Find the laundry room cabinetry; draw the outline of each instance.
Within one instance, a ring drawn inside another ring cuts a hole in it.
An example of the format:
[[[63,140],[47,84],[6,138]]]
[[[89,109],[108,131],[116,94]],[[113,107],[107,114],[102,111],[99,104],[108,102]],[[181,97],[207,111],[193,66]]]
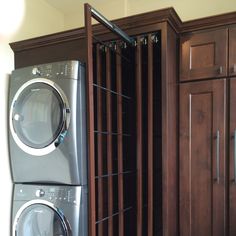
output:
[[[236,114],[235,110],[236,102],[236,78],[221,79],[197,82],[189,82],[180,85],[180,130],[179,134],[180,150],[179,160],[180,160],[179,170],[180,192],[180,228],[181,236],[202,235],[225,235],[234,236],[236,233],[235,219],[236,215]]]
[[[180,236],[203,235],[227,235],[232,236],[236,234],[235,217],[236,219],[236,180],[236,115],[235,111],[236,101],[236,81],[235,77],[236,73],[236,28],[234,24],[225,26],[222,23],[221,27],[205,30],[189,32],[182,35],[180,41],[180,85],[179,105],[180,113],[179,120],[180,124],[179,129],[179,175],[180,197],[179,201],[180,217]]]
[[[231,25],[233,26],[218,28],[220,29],[212,29],[207,31],[193,32],[183,35],[180,40],[180,81],[187,81],[207,79],[214,78],[222,78],[226,76],[236,76],[236,25]]]
[[[180,43],[181,48],[180,51],[180,81],[196,80],[206,78],[210,78],[225,77],[227,74],[227,45],[228,29],[218,29],[205,32],[197,33],[191,33],[182,37]]]
[[[180,179],[180,236],[207,235],[221,236],[225,235],[226,225],[226,191],[227,187],[226,182],[226,149],[225,145],[226,141],[226,79],[215,80],[200,82],[185,83],[180,85],[180,153],[179,157]]]

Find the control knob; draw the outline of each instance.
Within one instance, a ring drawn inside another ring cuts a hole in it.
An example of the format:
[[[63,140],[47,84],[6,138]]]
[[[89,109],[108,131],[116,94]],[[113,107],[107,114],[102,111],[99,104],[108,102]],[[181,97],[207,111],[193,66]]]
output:
[[[45,195],[45,191],[41,189],[38,189],[38,191],[37,189],[35,193],[36,197],[43,197]]]
[[[41,75],[41,73],[39,69],[40,68],[34,67],[32,70],[32,74],[35,75]]]

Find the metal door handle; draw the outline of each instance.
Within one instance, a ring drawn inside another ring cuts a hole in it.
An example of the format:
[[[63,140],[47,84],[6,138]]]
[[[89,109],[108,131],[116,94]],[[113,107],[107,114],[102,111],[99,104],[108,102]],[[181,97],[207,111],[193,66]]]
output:
[[[216,177],[215,179],[218,184],[220,181],[220,134],[219,130],[217,130],[216,137]]]
[[[232,71],[232,73],[236,73],[236,64],[233,64]]]
[[[222,74],[223,72],[223,66],[220,66],[218,72],[219,70],[219,74]]]
[[[236,128],[234,131],[234,182],[236,185]]]

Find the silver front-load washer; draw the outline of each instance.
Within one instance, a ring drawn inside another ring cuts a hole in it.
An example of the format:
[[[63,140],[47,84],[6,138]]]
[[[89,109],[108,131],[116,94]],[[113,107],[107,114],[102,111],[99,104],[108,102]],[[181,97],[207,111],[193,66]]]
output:
[[[85,72],[84,65],[78,61],[64,61],[54,63],[38,65],[19,69],[13,71],[10,79],[9,92],[9,145],[12,174],[14,182],[19,183],[56,183],[78,185],[86,185],[87,181],[87,168],[86,161],[87,157],[86,130]]]
[[[12,207],[12,236],[88,236],[88,225],[87,202],[87,190],[85,186],[69,186],[39,185],[15,184],[14,189]]]

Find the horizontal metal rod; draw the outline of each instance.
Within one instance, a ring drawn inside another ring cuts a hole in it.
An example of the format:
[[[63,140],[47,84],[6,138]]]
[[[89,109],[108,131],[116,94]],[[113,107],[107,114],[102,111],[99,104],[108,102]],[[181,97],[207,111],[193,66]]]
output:
[[[131,134],[124,133],[120,133],[112,132],[104,131],[94,130],[94,133],[104,135],[110,135],[119,136],[120,135],[126,137],[131,137]]]
[[[111,177],[121,175],[134,174],[137,172],[135,171],[123,171],[125,172],[115,173],[109,174],[97,176],[95,176],[95,179],[99,179]]]
[[[93,86],[105,91],[109,92],[118,96],[120,96],[126,99],[130,100],[132,98],[130,97],[120,93],[118,93],[112,90],[105,87],[99,85],[95,83],[93,83]]]
[[[109,219],[110,219],[122,213],[124,213],[128,211],[133,209],[133,207],[131,206],[129,207],[128,207],[111,215],[111,216],[106,217],[100,220],[96,221],[96,224],[98,224],[108,220]]]
[[[91,9],[92,17],[105,26],[112,31],[117,34],[122,38],[128,43],[132,45],[133,46],[135,46],[135,41],[134,39],[130,37],[117,26],[113,23],[111,22],[107,19],[100,13],[92,7],[90,5]]]

